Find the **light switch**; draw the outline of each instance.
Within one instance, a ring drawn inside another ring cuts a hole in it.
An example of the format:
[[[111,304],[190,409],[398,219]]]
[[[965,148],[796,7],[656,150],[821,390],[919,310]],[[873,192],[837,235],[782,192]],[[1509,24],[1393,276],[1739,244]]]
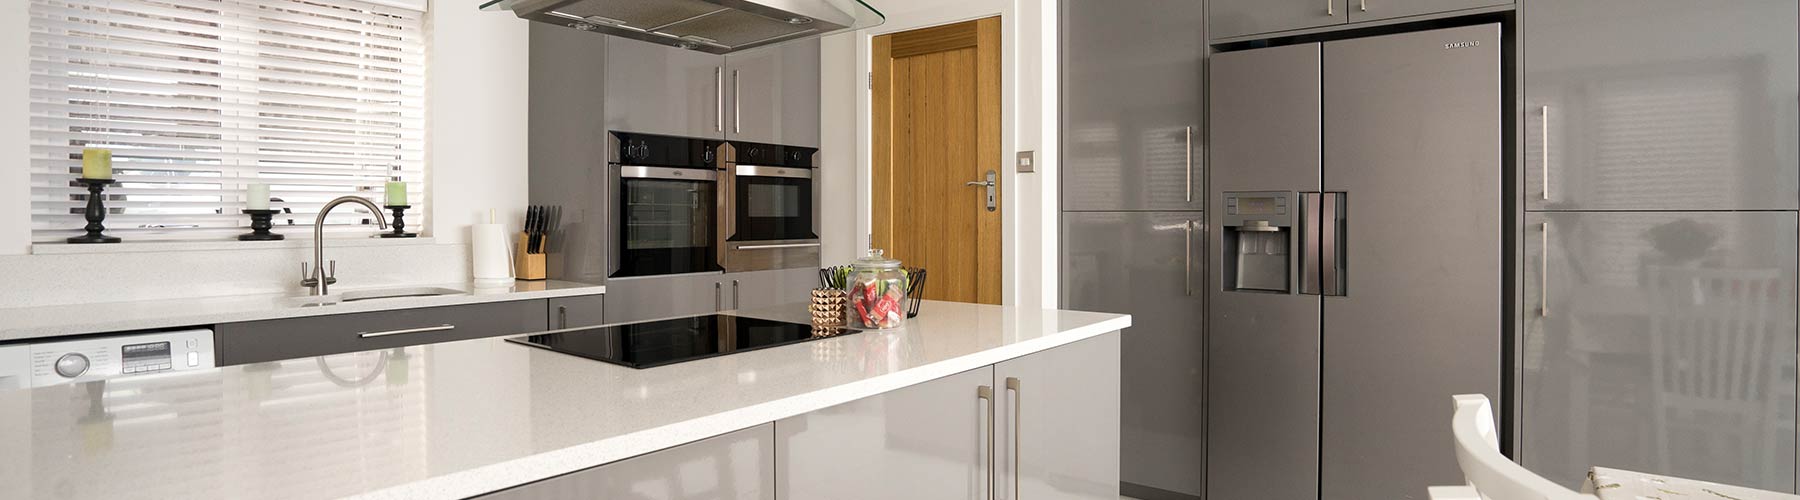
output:
[[[1035,172],[1035,151],[1018,151],[1016,157],[1016,168],[1018,173],[1030,173]]]
[[[199,353],[196,351],[191,351],[187,353],[187,365],[190,367],[195,367],[199,366],[200,362]]]

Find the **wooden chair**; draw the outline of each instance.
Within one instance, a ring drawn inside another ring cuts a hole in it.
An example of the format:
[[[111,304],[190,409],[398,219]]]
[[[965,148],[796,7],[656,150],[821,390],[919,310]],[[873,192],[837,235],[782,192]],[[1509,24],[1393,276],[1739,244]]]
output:
[[[1428,494],[1432,500],[1598,500],[1594,496],[1581,494],[1563,487],[1528,470],[1507,458],[1498,449],[1498,430],[1494,423],[1491,406],[1486,396],[1477,393],[1453,396],[1455,408],[1451,424],[1457,461],[1468,482],[1467,486],[1430,486]]]

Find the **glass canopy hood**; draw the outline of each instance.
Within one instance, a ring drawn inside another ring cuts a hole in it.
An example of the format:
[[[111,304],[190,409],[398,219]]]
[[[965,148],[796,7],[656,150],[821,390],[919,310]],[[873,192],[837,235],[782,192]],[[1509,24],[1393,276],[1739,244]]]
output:
[[[724,54],[757,47],[818,37],[840,32],[877,26],[885,22],[885,16],[861,0],[487,0],[480,9],[490,11],[510,10],[520,18],[603,34],[618,36],[716,54]]]

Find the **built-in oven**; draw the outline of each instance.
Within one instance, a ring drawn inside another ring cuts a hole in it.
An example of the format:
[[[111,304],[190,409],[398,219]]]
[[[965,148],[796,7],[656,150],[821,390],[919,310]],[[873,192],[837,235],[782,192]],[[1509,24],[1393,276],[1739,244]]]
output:
[[[818,229],[817,148],[741,142],[733,141],[727,147],[727,210],[725,266],[731,272],[816,267],[820,266]]]
[[[609,194],[613,245],[609,257],[609,278],[622,278],[722,271],[719,215],[722,211],[720,194],[720,169],[724,142],[713,140],[621,132],[611,132],[609,136]]]

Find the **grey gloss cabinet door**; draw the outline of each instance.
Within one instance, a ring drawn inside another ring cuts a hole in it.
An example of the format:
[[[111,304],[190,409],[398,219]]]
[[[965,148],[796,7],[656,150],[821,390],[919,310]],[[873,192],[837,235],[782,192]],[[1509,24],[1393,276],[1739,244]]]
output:
[[[1618,212],[1610,213],[1526,213],[1521,266],[1520,349],[1522,426],[1517,449],[1521,464],[1570,488],[1580,483],[1588,466],[1597,465],[1787,492],[1795,491],[1796,297],[1796,214],[1792,212]]]
[[[1342,24],[1348,22],[1348,4],[1354,0],[1212,0],[1208,2],[1207,26],[1210,38],[1218,39]]]
[[[764,308],[790,304],[800,304],[802,308],[810,299],[810,290],[817,286],[818,276],[817,269],[786,269],[725,274],[724,285],[726,289],[726,308],[740,310]]]
[[[541,332],[546,324],[545,301],[540,299],[333,315],[220,324],[215,326],[215,346],[218,366],[224,366],[410,346],[479,338]]]
[[[1800,206],[1800,105],[1796,101],[1800,63],[1800,4],[1792,0],[1745,0],[1726,2],[1695,2],[1683,0],[1528,0],[1522,2],[1520,31],[1522,42],[1525,202],[1528,210],[1667,210],[1794,209]]]
[[[1512,4],[1512,0],[1348,0],[1349,22],[1353,23],[1449,12],[1459,10]]]
[[[838,500],[989,499],[994,453],[994,368],[985,367],[792,417],[775,421],[777,497],[783,500]]]
[[[607,297],[604,303],[604,318],[611,323],[626,323],[712,313],[729,309],[730,285],[721,274],[700,274],[607,280]]]
[[[554,500],[577,499],[688,500],[775,500],[773,423],[758,426],[616,462],[477,497],[484,500]]]
[[[606,125],[609,130],[706,138],[723,138],[725,133],[725,80],[724,59],[720,56],[617,37],[608,37],[606,44],[604,102]]]
[[[1123,5],[1116,0],[1072,0],[1061,2],[1061,93],[1064,170],[1060,175],[1062,211],[1156,210],[1201,210],[1205,204],[1203,74],[1208,49],[1203,30],[1203,3],[1191,0],[1134,0]]]
[[[558,329],[577,328],[604,324],[604,295],[589,295],[583,296],[567,297],[548,299],[548,329],[554,330]]]
[[[1071,309],[1132,314],[1135,320],[1121,347],[1126,362],[1122,374],[1120,430],[1123,481],[1198,496],[1203,492],[1205,413],[1203,407],[1205,345],[1204,216],[1201,212],[1066,212],[1062,214],[1064,255],[1061,259],[1064,302]]]
[[[821,99],[821,40],[814,39],[774,45],[725,55],[727,119],[726,140],[812,147],[820,147]]]
[[[1119,424],[1121,405],[1120,393],[1121,333],[1110,333],[997,364],[994,368],[1000,408],[994,430],[999,439],[998,498],[1044,500],[1119,500],[1120,466]]]

